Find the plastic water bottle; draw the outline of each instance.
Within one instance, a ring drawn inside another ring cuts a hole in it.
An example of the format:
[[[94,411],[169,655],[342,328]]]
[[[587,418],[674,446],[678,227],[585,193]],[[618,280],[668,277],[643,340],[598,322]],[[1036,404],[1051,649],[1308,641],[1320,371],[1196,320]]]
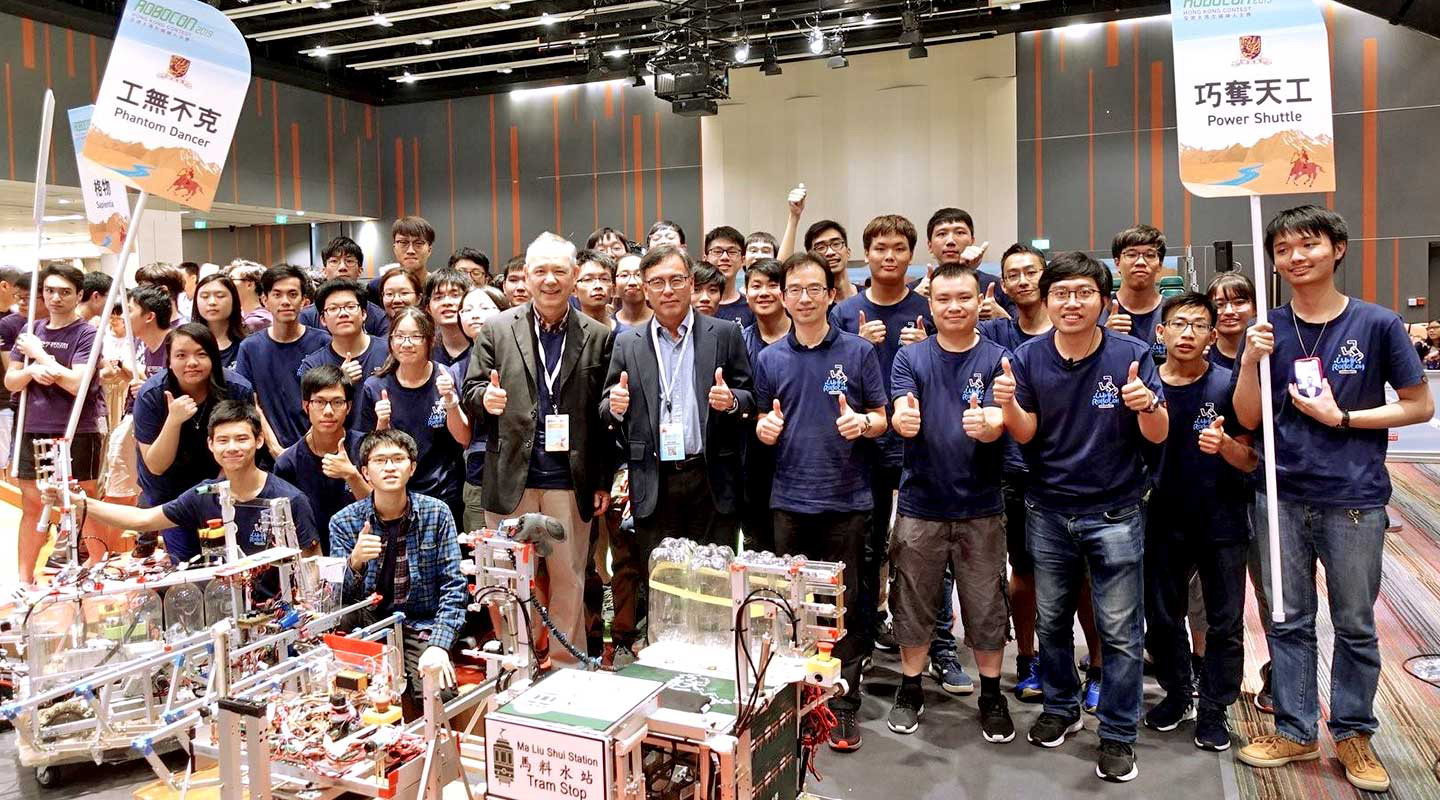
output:
[[[692,642],[693,638],[687,629],[691,590],[688,578],[689,565],[694,545],[687,540],[666,537],[651,552],[649,565],[648,621],[650,643]]]

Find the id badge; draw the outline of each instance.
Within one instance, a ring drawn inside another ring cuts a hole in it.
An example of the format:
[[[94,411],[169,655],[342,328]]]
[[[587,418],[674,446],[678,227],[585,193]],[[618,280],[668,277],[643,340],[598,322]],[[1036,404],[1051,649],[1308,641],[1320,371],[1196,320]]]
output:
[[[676,423],[661,423],[660,428],[660,461],[679,461],[685,459],[684,433],[683,425]]]
[[[1309,398],[1319,397],[1323,390],[1323,372],[1319,358],[1312,357],[1294,360],[1294,369],[1293,373],[1297,391],[1303,396]]]
[[[545,416],[545,452],[568,452],[570,448],[569,433],[569,419],[568,414],[551,414]]]

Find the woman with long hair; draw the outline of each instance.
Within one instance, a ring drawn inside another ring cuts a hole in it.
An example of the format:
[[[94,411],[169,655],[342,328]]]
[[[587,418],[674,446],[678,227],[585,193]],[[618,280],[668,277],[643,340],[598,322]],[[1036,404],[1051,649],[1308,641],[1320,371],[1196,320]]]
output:
[[[233,368],[240,343],[246,335],[238,288],[230,278],[220,273],[212,273],[199,280],[196,286],[190,318],[194,321],[205,324],[213,335],[219,351],[221,365],[226,369]]]
[[[431,358],[436,335],[434,323],[426,312],[417,307],[400,308],[393,318],[389,335],[389,356],[374,376],[366,379],[360,397],[360,430],[382,430],[393,427],[409,433],[417,444],[416,470],[409,484],[412,490],[441,500],[450,506],[457,520],[463,519],[462,485],[464,473],[462,457],[463,447],[471,440],[471,427],[459,403],[458,384],[447,370]]]
[[[392,268],[380,281],[381,304],[390,320],[392,329],[398,312],[405,307],[418,305],[423,293],[423,286],[415,275],[402,268]]]

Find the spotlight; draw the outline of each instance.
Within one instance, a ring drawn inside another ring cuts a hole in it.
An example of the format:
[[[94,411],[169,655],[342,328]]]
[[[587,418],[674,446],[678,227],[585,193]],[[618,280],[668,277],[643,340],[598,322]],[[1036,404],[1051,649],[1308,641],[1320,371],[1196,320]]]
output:
[[[640,66],[638,59],[632,56],[629,63],[628,76],[631,81],[631,85],[635,87],[642,87],[646,84],[641,73]]]
[[[809,48],[811,53],[818,55],[824,51],[825,44],[823,34],[820,29],[817,27],[812,29],[809,35]]]
[[[832,41],[832,48],[833,54],[827,61],[827,66],[831,69],[840,69],[848,66],[848,59],[844,54],[844,41],[843,32],[837,32]]]
[[[743,63],[749,60],[750,54],[750,49],[748,39],[737,45],[734,52],[734,58],[737,63]]]
[[[404,83],[412,83],[416,80],[415,76],[407,70],[401,75],[400,81]]]
[[[909,59],[922,59],[928,57],[928,51],[922,42],[917,42],[910,47],[908,53]]]
[[[603,78],[606,73],[606,68],[603,55],[598,47],[591,47],[588,52],[587,61],[588,65],[587,77],[591,80],[597,80]]]
[[[783,72],[779,64],[776,49],[774,42],[767,40],[762,66],[762,73],[767,76],[779,75]]]
[[[907,10],[902,13],[902,32],[898,40],[899,44],[918,44],[923,42],[923,34],[921,34],[919,16],[913,11]]]
[[[421,39],[416,42],[417,45],[427,47],[432,46],[434,43],[433,39],[425,38],[427,39]]]
[[[375,12],[372,16],[371,20],[374,25],[382,27],[392,27],[393,23],[383,14],[379,12]]]

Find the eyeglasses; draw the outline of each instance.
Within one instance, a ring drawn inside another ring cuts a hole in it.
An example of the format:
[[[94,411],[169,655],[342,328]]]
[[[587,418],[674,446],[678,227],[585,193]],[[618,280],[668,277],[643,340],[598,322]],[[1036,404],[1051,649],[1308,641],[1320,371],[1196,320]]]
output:
[[[1183,333],[1187,327],[1192,328],[1196,335],[1203,336],[1209,333],[1213,329],[1211,323],[1203,321],[1171,320],[1164,323],[1166,328],[1171,332],[1177,334]]]
[[[812,249],[817,252],[839,251],[848,247],[846,240],[839,238],[836,238],[827,240],[814,242]]]
[[[657,292],[663,291],[667,286],[671,289],[677,291],[688,285],[691,279],[689,275],[675,275],[667,279],[659,277],[649,279],[645,281],[646,286],[651,290]]]
[[[416,344],[423,343],[426,337],[420,334],[412,334],[392,333],[390,337],[391,341],[400,344]]]
[[[1049,293],[1050,298],[1057,299],[1063,303],[1067,303],[1073,300],[1077,300],[1082,303],[1086,303],[1100,295],[1098,290],[1091,288],[1083,288],[1074,290],[1054,290]]]
[[[416,297],[416,293],[412,290],[393,290],[382,293],[382,298],[384,301],[401,300],[412,300]]]
[[[639,272],[632,271],[617,273],[616,280],[618,282],[624,283],[632,281],[640,281],[642,278]]]
[[[359,303],[350,303],[348,304],[330,305],[325,308],[325,313],[335,315],[352,315],[358,312],[360,308]]]
[[[1160,261],[1161,257],[1158,250],[1138,250],[1128,249],[1121,252],[1121,258],[1132,261]]]
[[[367,463],[368,465],[381,467],[388,466],[402,466],[410,461],[409,455],[400,454],[401,455],[381,456],[372,456]]]
[[[442,300],[463,300],[464,292],[458,289],[444,290],[437,290],[431,296],[431,301]]]
[[[393,241],[395,249],[402,252],[412,249],[418,251],[429,246],[429,243],[422,239],[410,239],[398,238]]]
[[[711,258],[719,258],[725,256],[733,258],[739,257],[742,253],[740,249],[732,247],[730,248],[712,248],[706,251]]]
[[[829,290],[827,287],[819,285],[813,285],[805,287],[793,286],[786,288],[784,293],[788,298],[797,299],[804,295],[808,296],[811,300],[817,300],[824,296]]]
[[[325,399],[319,398],[313,398],[305,402],[323,409],[335,410],[337,411],[342,410],[349,405],[349,401],[344,398]]]

